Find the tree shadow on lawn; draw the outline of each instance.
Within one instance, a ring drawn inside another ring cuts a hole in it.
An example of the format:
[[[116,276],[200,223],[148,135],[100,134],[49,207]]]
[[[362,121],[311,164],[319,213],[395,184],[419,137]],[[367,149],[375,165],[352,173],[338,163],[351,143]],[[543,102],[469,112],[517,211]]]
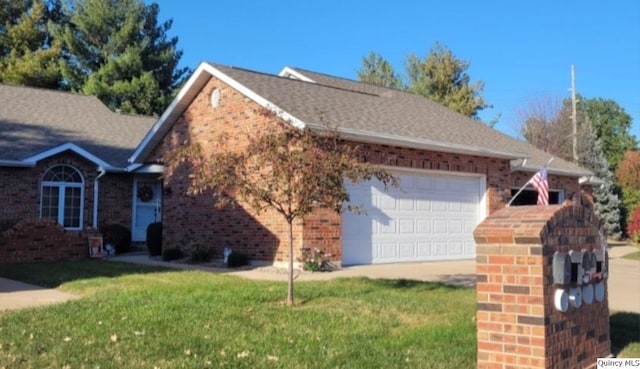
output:
[[[640,343],[640,314],[629,312],[616,312],[610,316],[610,326],[611,346],[612,354],[617,356],[627,345],[634,343]]]
[[[99,278],[103,277],[110,278],[133,274],[145,274],[171,271],[176,269],[154,266],[150,266],[127,263],[90,259],[91,260],[48,262],[35,262],[13,263],[2,264],[0,270],[0,277],[6,278],[47,288],[56,288],[65,283],[77,280]]]
[[[446,290],[455,290],[467,288],[459,285],[453,285],[449,283],[443,282],[420,281],[416,280],[408,279],[370,279],[373,283],[381,287],[397,289],[409,289],[418,288],[424,290],[437,290],[441,289]]]

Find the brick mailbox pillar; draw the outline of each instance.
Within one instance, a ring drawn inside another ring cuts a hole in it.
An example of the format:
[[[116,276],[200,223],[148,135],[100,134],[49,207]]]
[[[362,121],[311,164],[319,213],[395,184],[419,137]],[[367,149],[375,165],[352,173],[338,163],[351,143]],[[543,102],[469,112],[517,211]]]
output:
[[[609,317],[607,279],[606,237],[601,222],[590,209],[577,206],[519,206],[504,208],[494,213],[478,226],[474,233],[477,249],[477,360],[479,369],[534,368],[595,368],[597,357],[607,357],[610,353]]]

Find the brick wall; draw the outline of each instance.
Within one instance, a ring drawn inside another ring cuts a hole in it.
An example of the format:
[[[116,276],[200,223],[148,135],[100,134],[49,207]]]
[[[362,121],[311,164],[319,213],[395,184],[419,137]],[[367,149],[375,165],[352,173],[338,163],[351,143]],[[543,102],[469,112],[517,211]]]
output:
[[[96,230],[74,231],[67,231],[52,219],[28,218],[23,220],[10,229],[0,233],[0,263],[41,261],[74,260],[89,258],[88,241],[89,236],[99,235]]]
[[[287,260],[288,227],[281,215],[269,209],[258,214],[246,204],[240,202],[220,209],[216,208],[211,194],[206,193],[197,195],[189,193],[189,167],[182,166],[172,175],[166,175],[164,179],[165,189],[169,188],[172,195],[163,197],[163,225],[164,245],[168,247],[185,247],[192,243],[200,243],[211,248],[215,257],[221,258],[225,247],[245,253],[252,259],[279,262]],[[221,135],[226,135],[224,150],[242,150],[248,146],[248,137],[273,128],[268,125],[269,118],[261,114],[261,107],[222,82],[212,78],[203,88],[150,156],[150,162],[163,162],[163,157],[178,145],[186,141],[195,141],[202,145],[205,155],[210,155],[219,149],[218,144]],[[302,246],[302,223],[297,221],[294,225],[294,249],[299,250]],[[215,110],[210,106],[210,95],[214,89],[219,89],[221,96],[219,104]]]
[[[554,296],[556,289],[565,287],[554,285],[552,266],[555,252],[581,251],[585,249],[590,252],[600,250],[605,238],[602,225],[591,210],[584,207],[558,206],[527,206],[506,208],[496,212],[486,219],[474,232],[477,248],[477,295],[478,303],[477,316],[478,368],[582,368],[595,367],[596,358],[605,357],[610,353],[609,326],[609,310],[606,296],[602,302],[585,303],[579,308],[570,308],[565,312],[558,311],[554,306]],[[606,278],[603,282],[606,290]]]
[[[107,224],[120,224],[130,229],[132,220],[132,198],[133,178],[131,174],[117,173],[108,173],[99,179],[98,227]],[[93,192],[90,196],[93,197]]]

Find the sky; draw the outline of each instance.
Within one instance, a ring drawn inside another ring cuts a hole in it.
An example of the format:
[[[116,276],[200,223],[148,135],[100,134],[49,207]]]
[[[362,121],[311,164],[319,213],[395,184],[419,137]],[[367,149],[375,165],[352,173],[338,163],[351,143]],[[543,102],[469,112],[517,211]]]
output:
[[[499,116],[496,129],[515,137],[523,114],[534,104],[571,97],[571,65],[574,65],[576,92],[587,98],[611,99],[618,103],[633,119],[631,132],[640,140],[640,0],[599,1],[591,0],[560,0],[516,1],[511,0],[461,1],[406,0],[386,1],[325,0],[321,1],[213,0],[159,0],[160,20],[174,20],[169,36],[178,36],[178,48],[184,52],[180,65],[194,69],[203,61],[245,68],[277,75],[286,65],[356,80],[363,57],[374,51],[390,62],[398,73],[404,74],[406,57],[411,54],[424,58],[436,41],[448,47],[456,57],[471,63],[467,71],[472,81],[484,81],[483,97],[494,107],[481,111],[480,117],[487,122]]]

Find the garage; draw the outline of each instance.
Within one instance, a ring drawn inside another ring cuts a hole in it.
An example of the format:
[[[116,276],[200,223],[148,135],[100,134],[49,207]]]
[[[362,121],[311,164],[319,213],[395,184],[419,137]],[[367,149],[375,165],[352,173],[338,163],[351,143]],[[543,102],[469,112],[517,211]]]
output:
[[[483,197],[485,190],[485,178],[480,176],[441,174],[434,172],[393,172],[400,180],[400,188],[390,188],[385,192],[383,185],[377,179],[356,185],[346,184],[350,197],[349,204],[363,210],[363,215],[345,211],[342,216],[343,254],[342,265],[348,265],[424,261],[466,259],[475,257],[475,245],[472,232],[485,216]]]

